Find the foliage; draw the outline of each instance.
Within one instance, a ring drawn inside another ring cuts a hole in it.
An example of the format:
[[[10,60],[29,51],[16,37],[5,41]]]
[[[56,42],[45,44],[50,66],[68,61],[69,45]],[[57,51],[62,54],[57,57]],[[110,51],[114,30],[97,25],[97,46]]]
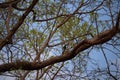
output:
[[[64,79],[69,80],[77,80],[86,79],[84,80],[93,79],[120,79],[119,74],[120,76],[119,67],[119,59],[120,54],[119,45],[119,40],[120,36],[119,33],[120,29],[116,25],[119,21],[120,11],[119,13],[120,5],[120,1],[118,0],[111,1],[111,0],[72,0],[15,0],[17,1],[11,0],[0,1],[0,50],[1,48],[0,55],[0,72],[7,72],[5,73],[0,73],[3,76],[7,76],[7,78],[11,77],[17,79],[23,80],[27,79],[40,80],[60,80]],[[99,61],[94,61],[99,59],[100,57],[100,61],[103,65],[101,68]],[[115,56],[115,59],[111,58],[111,56]],[[2,68],[5,64],[6,68]],[[110,67],[115,67],[114,69]],[[102,56],[98,56],[102,54]],[[6,69],[4,70],[1,69]]]

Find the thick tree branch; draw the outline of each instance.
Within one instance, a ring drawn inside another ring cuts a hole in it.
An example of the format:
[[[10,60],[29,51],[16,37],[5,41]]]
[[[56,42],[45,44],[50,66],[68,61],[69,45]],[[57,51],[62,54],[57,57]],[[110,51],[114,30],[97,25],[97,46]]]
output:
[[[80,52],[87,49],[92,46],[95,45],[103,43],[103,42],[98,42],[95,44],[90,44],[86,41],[88,40],[84,40],[78,44],[74,47],[72,51],[65,53],[64,55],[53,57],[44,61],[39,63],[37,62],[32,62],[22,61],[18,61],[10,63],[8,63],[0,65],[0,72],[4,72],[8,71],[21,69],[24,70],[36,70],[41,69],[47,66],[60,62],[72,59],[73,58]],[[113,28],[113,29],[108,31],[110,32],[105,35],[108,35],[108,36],[105,36],[104,38],[104,43],[108,41],[108,39],[109,33],[113,33],[112,31],[115,29]],[[112,37],[111,35],[109,39],[113,37],[115,34],[115,32],[113,36]],[[95,38],[92,38],[94,39],[91,39],[93,42]],[[102,32],[105,33],[105,32],[106,31]],[[116,32],[117,34],[117,31]]]
[[[22,70],[38,70],[50,65],[60,62],[66,61],[71,59],[75,57],[78,53],[87,49],[92,46],[102,44],[108,41],[114,36],[118,33],[119,29],[117,28],[119,28],[120,16],[120,12],[119,12],[116,20],[116,24],[112,29],[104,31],[99,34],[95,36],[91,39],[86,39],[80,42],[75,46],[74,46],[72,50],[67,52],[63,55],[54,57],[51,58],[46,60],[39,63],[40,62],[32,62],[22,61],[18,61],[10,63],[2,64],[0,66],[0,72],[4,72],[9,71],[21,69]],[[27,12],[26,14],[28,14]],[[15,31],[14,32],[15,34]]]

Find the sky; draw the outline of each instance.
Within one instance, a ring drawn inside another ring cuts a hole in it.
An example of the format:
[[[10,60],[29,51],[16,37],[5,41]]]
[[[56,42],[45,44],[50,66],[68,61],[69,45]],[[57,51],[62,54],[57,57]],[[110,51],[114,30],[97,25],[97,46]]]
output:
[[[101,69],[106,68],[107,64],[106,66],[106,62],[102,52],[100,51],[102,50],[93,49],[95,50],[91,50],[93,51],[89,54],[90,58],[92,58],[94,62],[94,63],[98,64]],[[115,56],[117,55],[115,55],[111,52],[107,50],[105,50],[106,55],[108,60],[108,61],[112,62],[110,61],[115,62],[116,62],[117,59],[119,64],[120,63],[120,59],[118,59],[119,58]],[[96,68],[98,67],[95,67],[90,61],[88,64],[88,70],[91,70]],[[10,80],[14,78],[4,76],[0,76],[0,80],[8,80],[9,79]],[[104,46],[108,48],[110,48],[108,49],[115,51],[113,52],[120,53],[118,51],[112,47],[110,46]],[[113,69],[114,71],[114,67],[111,67],[111,71]],[[107,19],[107,17],[104,17],[104,19]],[[120,55],[120,54],[119,54],[119,55]]]

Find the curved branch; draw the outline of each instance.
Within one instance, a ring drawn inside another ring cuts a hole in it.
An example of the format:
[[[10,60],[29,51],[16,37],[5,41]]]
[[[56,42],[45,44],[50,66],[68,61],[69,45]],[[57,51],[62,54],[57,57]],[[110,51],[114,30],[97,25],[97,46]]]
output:
[[[22,61],[18,61],[10,63],[2,64],[0,66],[0,72],[4,72],[9,71],[21,69],[24,70],[36,70],[41,69],[52,64],[54,64],[60,62],[66,61],[72,59],[73,58],[80,52],[87,49],[92,46],[95,45],[101,44],[101,42],[99,42],[95,44],[91,44],[87,43],[87,40],[83,40],[83,41],[77,44],[73,49],[73,50],[70,51],[64,54],[64,55],[53,57],[44,61],[39,63],[37,62],[32,62]],[[106,35],[109,35],[104,37],[105,38],[104,43],[108,41],[110,41],[106,38],[110,35],[109,34],[108,32]],[[111,32],[111,34],[114,28],[111,30],[108,31]],[[117,32],[116,30],[116,33],[112,36],[109,37],[112,38]],[[95,40],[93,39],[95,38],[91,39],[91,40]],[[105,33],[105,32],[106,31],[102,32]]]
[[[16,32],[21,25],[24,21],[26,17],[31,11],[35,5],[38,1],[39,0],[33,0],[33,2],[32,3],[22,16],[23,17],[20,17],[19,21],[16,23],[10,32],[4,40],[0,41],[0,50],[7,44],[9,40],[11,40],[12,37]]]
[[[0,8],[6,8],[10,6],[8,5],[13,5],[11,6],[15,5],[21,1],[22,0],[16,0],[12,1],[0,3]]]
[[[8,6],[10,5],[15,9],[19,10],[20,11],[24,11],[28,9],[29,8],[20,8],[16,5],[22,0],[15,0],[13,1],[12,1],[0,3],[0,8],[4,8],[2,9],[10,7]]]
[[[41,62],[32,62],[22,61],[18,61],[10,63],[2,64],[0,66],[0,72],[4,72],[9,71],[21,69],[22,70],[38,70],[50,65],[60,62],[66,61],[71,59],[75,57],[78,53],[85,50],[94,45],[102,44],[108,41],[114,36],[118,33],[118,29],[117,29],[119,26],[120,16],[120,12],[119,12],[116,20],[116,24],[111,30],[107,30],[102,32],[91,39],[87,39],[80,42],[75,46],[74,46],[72,50],[67,52],[63,55],[58,56],[54,57],[51,58]],[[18,25],[17,29],[15,28],[16,31],[18,28],[19,27]],[[29,14],[27,13],[22,16]],[[13,34],[9,35],[9,36],[13,36],[11,35]],[[38,0],[36,0],[37,3]],[[15,31],[14,32],[15,34]]]
[[[98,5],[98,6],[93,9],[89,11],[83,12],[78,12],[80,7],[81,7],[85,4],[84,3],[80,3],[80,5],[78,9],[73,13],[67,14],[61,14],[47,19],[42,19],[40,20],[36,19],[36,12],[33,10],[32,9],[33,15],[33,21],[38,22],[42,22],[46,21],[53,20],[60,17],[66,17],[70,15],[77,14],[84,14],[94,12],[96,10],[103,4],[104,0]]]

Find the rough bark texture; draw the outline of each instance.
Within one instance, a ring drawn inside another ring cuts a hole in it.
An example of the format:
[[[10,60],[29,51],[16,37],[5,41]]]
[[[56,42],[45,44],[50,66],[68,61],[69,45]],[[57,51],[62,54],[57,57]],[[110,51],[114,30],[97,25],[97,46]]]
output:
[[[39,63],[37,62],[33,62],[21,61],[17,61],[12,63],[8,63],[0,65],[0,72],[4,72],[8,71],[21,69],[22,70],[37,70],[53,64],[64,61],[74,58],[78,53],[94,45],[95,45],[107,42],[107,41],[113,37],[118,31],[116,30],[115,27],[111,30],[105,32],[107,33],[104,32],[103,36],[104,34],[109,35],[104,37],[104,41],[102,41],[102,40],[94,44],[94,42],[92,45],[92,42],[91,43],[87,43],[89,42],[89,40],[84,40],[75,46],[72,51],[68,52],[63,55],[55,57],[49,59]],[[96,37],[90,40],[90,41],[95,41],[95,39]],[[110,33],[113,33],[114,35],[110,36],[109,37]],[[113,32],[114,28],[116,31],[115,32],[114,34]]]
[[[11,63],[1,64],[0,67],[0,72],[4,72],[9,71],[21,69],[22,70],[36,70],[41,69],[47,66],[60,62],[72,59],[73,58],[80,52],[87,49],[92,46],[95,45],[102,44],[108,41],[120,31],[119,29],[120,15],[120,11],[119,13],[116,20],[116,24],[111,30],[107,30],[103,32],[102,32],[91,39],[86,39],[80,42],[75,46],[74,47],[71,51],[67,52],[63,55],[54,57],[51,58],[46,60],[39,63],[40,62],[34,62],[20,61],[16,61]],[[8,41],[20,26],[24,20],[25,18],[32,9],[37,2],[39,0],[33,0],[33,2],[31,6],[26,11],[20,19],[19,21],[12,30],[10,34],[1,42],[0,43],[0,49],[4,48],[2,47],[5,46],[6,42],[7,39]]]

